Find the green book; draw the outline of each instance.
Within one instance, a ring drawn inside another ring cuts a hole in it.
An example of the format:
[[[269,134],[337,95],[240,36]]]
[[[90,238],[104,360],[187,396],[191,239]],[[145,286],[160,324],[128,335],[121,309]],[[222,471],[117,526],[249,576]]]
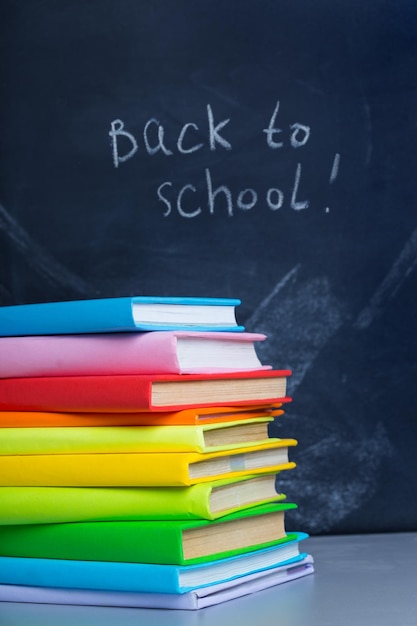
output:
[[[51,523],[95,521],[179,519],[214,519],[253,506],[285,499],[285,495],[277,492],[275,487],[276,473],[256,476],[247,476],[237,479],[224,479],[198,484],[188,487],[0,487],[0,525],[38,524]]]
[[[274,503],[254,507],[214,520],[180,520],[89,522],[0,526],[0,556],[47,558],[92,561],[133,562],[186,565],[224,558],[279,544],[295,537],[286,534],[284,516],[286,511],[297,507],[292,503]]]

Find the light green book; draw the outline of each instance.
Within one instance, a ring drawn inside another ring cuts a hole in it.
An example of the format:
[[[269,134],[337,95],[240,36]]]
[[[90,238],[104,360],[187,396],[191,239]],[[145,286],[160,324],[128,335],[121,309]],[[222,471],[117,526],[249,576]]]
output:
[[[176,452],[210,452],[247,447],[278,440],[268,436],[268,424],[273,421],[274,417],[259,417],[244,420],[200,425],[112,426],[101,426],[22,428],[8,428],[2,429],[0,440],[0,456],[13,455],[76,454],[95,453]]]
[[[150,520],[167,519],[215,519],[249,507],[285,499],[285,494],[277,493],[275,485],[276,474],[266,474],[259,476],[248,476],[238,479],[225,479],[203,483],[187,487],[0,487],[0,525],[36,524],[91,521]]]

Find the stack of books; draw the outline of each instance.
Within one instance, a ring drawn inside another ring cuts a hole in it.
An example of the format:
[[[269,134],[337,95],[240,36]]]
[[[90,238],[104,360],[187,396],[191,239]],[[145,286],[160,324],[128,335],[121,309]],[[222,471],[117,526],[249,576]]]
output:
[[[284,411],[289,370],[275,370],[259,361],[255,347],[267,337],[258,333],[247,333],[236,321],[235,309],[240,300],[135,297],[34,304],[0,307],[0,600],[9,601],[189,609],[201,608],[313,573],[313,558],[299,547],[307,534],[285,532],[285,512],[297,507],[276,490],[276,475],[295,467],[288,455],[296,440],[269,437],[269,425]]]

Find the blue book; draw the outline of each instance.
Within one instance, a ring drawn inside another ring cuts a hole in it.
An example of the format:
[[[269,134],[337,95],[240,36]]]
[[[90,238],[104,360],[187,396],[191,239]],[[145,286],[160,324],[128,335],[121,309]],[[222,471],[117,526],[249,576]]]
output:
[[[18,557],[0,557],[0,584],[27,585],[58,588],[156,593],[185,593],[195,589],[236,579],[253,573],[270,570],[279,566],[297,563],[308,555],[300,551],[299,543],[309,536],[305,533],[296,533],[296,538],[276,546],[202,564],[187,566],[98,561],[83,561]]]
[[[236,318],[236,307],[241,303],[239,299],[216,298],[194,298],[136,296],[132,297],[122,297],[27,304],[0,307],[0,336],[45,335],[168,330],[225,331],[243,331],[245,327],[238,325]]]

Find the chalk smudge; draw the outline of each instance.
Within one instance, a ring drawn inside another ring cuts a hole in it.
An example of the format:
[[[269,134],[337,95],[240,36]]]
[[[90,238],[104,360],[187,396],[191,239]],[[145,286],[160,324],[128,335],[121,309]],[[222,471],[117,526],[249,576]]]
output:
[[[290,394],[298,387],[317,356],[347,318],[345,308],[331,293],[327,277],[314,278],[309,282],[298,285],[296,279],[299,266],[292,269],[274,288],[271,293],[260,305],[246,323],[246,327],[259,332],[264,332],[269,338],[258,348],[261,361],[278,368],[287,367],[294,371],[290,381]]]
[[[394,453],[387,432],[380,422],[372,435],[366,438],[346,440],[338,434],[333,433],[302,451],[297,459],[297,470],[289,472],[281,472],[277,478],[277,489],[287,494],[288,498],[296,501],[300,507],[292,513],[292,523],[313,533],[330,531],[350,513],[360,508],[377,490],[381,468]]]
[[[247,326],[255,327],[257,324],[262,322],[262,320],[270,306],[272,301],[279,292],[286,286],[288,282],[296,276],[299,270],[300,265],[296,265],[277,283],[270,293],[260,304],[254,311],[246,323]]]
[[[56,286],[66,287],[81,295],[87,295],[91,293],[91,287],[84,281],[70,272],[59,263],[28,235],[25,229],[21,227],[15,219],[8,213],[4,207],[0,204],[0,230],[3,230],[15,247],[17,251],[27,258],[31,267],[41,275],[43,279]]]
[[[376,291],[371,298],[367,306],[363,309],[354,323],[354,327],[361,330],[366,329],[383,310],[385,304],[394,298],[408,277],[417,267],[417,228],[412,234]]]

